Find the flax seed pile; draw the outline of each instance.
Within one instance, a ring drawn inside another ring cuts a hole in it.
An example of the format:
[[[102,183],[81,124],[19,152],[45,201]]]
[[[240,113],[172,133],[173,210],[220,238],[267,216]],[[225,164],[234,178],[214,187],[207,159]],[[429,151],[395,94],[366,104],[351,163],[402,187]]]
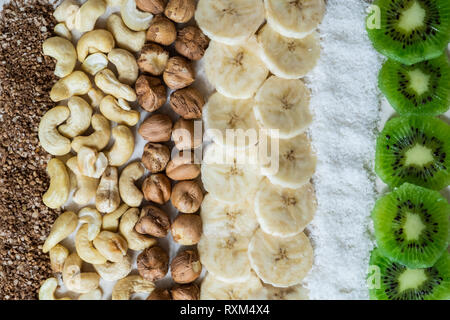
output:
[[[42,42],[51,35],[55,22],[52,16],[53,6],[49,1],[37,0],[17,0],[5,5],[0,13],[0,196],[0,299],[35,299],[41,282],[50,276],[51,272],[47,255],[41,252],[42,245],[58,213],[45,207],[41,199],[49,184],[45,169],[46,164],[50,157],[39,145],[37,132],[40,118],[50,108],[55,106],[47,94],[56,80],[53,74],[54,64],[51,58],[43,56],[41,50]]]

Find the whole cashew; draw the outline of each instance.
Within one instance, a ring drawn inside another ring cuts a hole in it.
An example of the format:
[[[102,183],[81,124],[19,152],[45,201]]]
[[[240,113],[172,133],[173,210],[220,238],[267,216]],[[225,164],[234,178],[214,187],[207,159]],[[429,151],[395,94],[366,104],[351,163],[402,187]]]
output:
[[[59,299],[55,298],[55,292],[58,286],[58,282],[56,278],[52,277],[44,281],[39,290],[38,299],[41,300],[72,300],[68,297],[66,297]]]
[[[78,167],[82,175],[93,178],[99,178],[103,173],[108,165],[108,160],[103,152],[98,152],[91,148],[83,146],[78,152],[77,159]]]
[[[87,94],[91,101],[91,105],[94,107],[99,107],[102,100],[105,96],[102,91],[96,88],[91,88]]]
[[[92,291],[79,295],[79,296],[77,300],[101,300],[103,293],[101,289],[99,288],[97,288]]]
[[[87,207],[82,209],[81,209],[78,214],[79,220],[81,224],[86,223],[88,226],[88,239],[89,241],[93,241],[99,234],[101,230],[102,222],[102,217],[100,213],[95,209]]]
[[[69,250],[62,245],[60,244],[56,244],[53,248],[49,250],[49,255],[52,271],[56,273],[62,272],[64,264],[65,261],[69,254]]]
[[[153,282],[148,281],[144,279],[139,275],[130,275],[123,279],[119,280],[116,284],[113,289],[112,296],[112,300],[130,300],[131,294],[136,293],[150,293],[154,290],[154,286]]]
[[[115,262],[119,262],[125,258],[123,257],[127,254],[128,246],[127,241],[123,237],[117,233],[106,231],[101,231],[98,235],[94,240],[94,245],[97,250],[109,261]]]
[[[68,107],[70,111],[70,116],[63,125],[59,126],[58,130],[65,136],[69,138],[75,137],[81,134],[86,131],[89,127],[91,122],[92,113],[92,109],[90,105],[86,101],[80,97],[75,96],[68,99]]]
[[[87,293],[93,291],[99,287],[100,276],[94,272],[81,272],[82,265],[82,261],[76,252],[70,254],[66,261],[64,265],[62,277],[64,283],[68,290],[79,293]]]
[[[109,213],[115,211],[119,207],[120,203],[120,198],[118,186],[118,171],[116,167],[107,167],[101,179],[96,192],[96,196],[95,201],[97,210],[103,213]]]
[[[101,278],[107,281],[116,281],[124,278],[131,272],[132,268],[132,261],[130,256],[126,254],[120,262],[107,262],[103,264],[95,264],[93,265],[96,271],[100,274]]]
[[[39,126],[38,133],[40,143],[45,150],[49,153],[56,156],[61,156],[66,154],[70,152],[71,146],[70,140],[60,134],[57,129],[58,125],[59,125],[68,119],[70,115],[70,109],[64,106],[57,106],[47,111],[41,119]]]
[[[73,232],[74,232],[78,224],[78,218],[75,213],[70,211],[66,211],[59,216],[55,221],[52,227],[49,235],[45,241],[43,248],[43,252],[46,253],[59,243],[61,241],[69,236]]]
[[[74,151],[77,152],[84,146],[94,148],[98,151],[101,151],[109,142],[111,134],[110,123],[105,117],[99,114],[94,114],[91,119],[91,125],[95,132],[88,136],[83,136],[75,137],[72,142],[71,146]]]
[[[62,37],[51,37],[43,42],[43,54],[56,59],[56,64],[54,74],[58,77],[62,78],[67,76],[72,73],[75,67],[77,58],[77,54],[74,46],[72,42]]]
[[[106,55],[102,53],[98,52],[98,53],[91,54],[87,56],[87,57],[82,64],[81,68],[86,72],[94,76],[96,74],[100,71],[106,68],[108,64],[108,59]]]
[[[73,200],[76,204],[83,205],[88,204],[95,195],[99,181],[99,179],[89,177],[82,175],[80,171],[79,172],[77,157],[72,157],[66,162],[66,166],[72,171],[76,178],[76,189],[73,195]]]
[[[65,0],[56,8],[53,14],[53,15],[58,22],[65,22],[69,17],[74,16],[79,9],[79,6],[75,0]]]
[[[135,83],[138,76],[139,70],[136,60],[133,54],[128,51],[124,49],[117,48],[110,51],[108,55],[108,59],[111,63],[115,65],[116,68],[119,75],[118,79],[121,82],[129,85],[133,85]]]
[[[112,147],[106,154],[108,161],[111,166],[116,166],[118,167],[123,165],[129,160],[133,153],[134,149],[134,137],[132,132],[127,126],[123,125],[119,125],[114,127],[112,131],[112,135],[115,141]]]
[[[128,206],[133,207],[139,207],[142,202],[143,198],[143,193],[136,187],[135,182],[141,178],[144,174],[145,170],[143,166],[140,162],[133,162],[124,168],[120,176],[119,183],[119,189],[120,195],[122,199]]]
[[[105,13],[107,7],[104,0],[88,0],[83,4],[77,12],[75,18],[75,29],[81,32],[85,32],[93,30],[95,26],[97,19]]]
[[[92,241],[89,240],[89,225],[84,223],[79,229],[75,237],[75,243],[76,251],[81,259],[86,262],[93,264],[102,264],[106,262],[106,258],[102,255],[100,253],[93,245]]]
[[[127,240],[129,249],[139,251],[152,246],[156,244],[156,239],[145,236],[140,234],[135,231],[135,226],[139,219],[139,208],[131,208],[125,212],[121,219],[119,227],[120,232],[125,238]]]
[[[119,227],[119,221],[122,216],[129,208],[130,207],[126,204],[124,202],[121,206],[114,211],[110,213],[108,213],[103,216],[103,220],[102,229],[105,230],[113,232],[117,232],[117,231]]]
[[[122,83],[118,81],[116,77],[112,71],[108,69],[104,69],[96,74],[95,79],[95,83],[98,88],[102,90],[105,94],[112,95],[117,98],[122,98],[128,101],[132,102],[136,100],[137,98],[135,91],[128,85]]]
[[[54,33],[59,36],[67,39],[68,40],[72,40],[72,35],[70,30],[69,30],[64,22],[62,22],[55,25],[54,29]]]
[[[91,83],[89,78],[84,72],[80,71],[75,71],[67,76],[58,80],[52,88],[50,92],[50,97],[52,101],[56,102],[60,101],[65,100],[75,95],[83,95],[87,93],[91,87]]]
[[[56,158],[52,158],[48,163],[47,168],[47,172],[50,178],[50,184],[48,189],[42,198],[44,204],[48,207],[54,209],[60,208],[67,201],[69,197],[70,189],[70,178],[68,173],[66,167],[62,161]]]
[[[132,30],[137,31],[143,31],[148,29],[153,16],[151,13],[141,11],[137,9],[135,0],[123,0],[121,8],[121,15],[124,22],[126,26]]]
[[[117,43],[118,47],[128,50],[132,52],[137,52],[141,50],[145,43],[146,39],[146,35],[145,31],[140,31],[136,32],[129,29],[124,23],[121,17],[117,14],[113,14],[109,16],[106,22],[106,26],[108,30],[112,33]]]
[[[103,29],[95,29],[97,30],[90,31],[84,34],[78,41],[77,46],[78,60],[83,63],[89,53],[95,53],[99,52],[108,53],[114,48],[115,44],[114,38],[112,34],[108,31]]]
[[[119,124],[125,124],[131,126],[133,126],[137,124],[140,118],[140,113],[135,110],[130,110],[128,111],[123,109],[118,102],[113,96],[109,95],[102,99],[100,106],[100,111],[106,118]]]

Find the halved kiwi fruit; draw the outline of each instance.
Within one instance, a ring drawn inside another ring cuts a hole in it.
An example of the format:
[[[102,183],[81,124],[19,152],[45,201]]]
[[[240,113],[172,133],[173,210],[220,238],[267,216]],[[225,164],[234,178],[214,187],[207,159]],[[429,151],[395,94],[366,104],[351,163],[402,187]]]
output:
[[[419,269],[411,269],[382,255],[378,249],[374,249],[371,254],[368,281],[369,290],[371,299],[376,300],[446,300],[450,298],[450,256],[446,251],[432,267]]]
[[[381,252],[392,259],[410,268],[423,268],[432,266],[442,254],[448,246],[448,238],[450,206],[445,198],[441,196],[439,192],[406,183],[400,187],[382,197],[377,201],[372,214],[377,242]]]
[[[430,116],[401,116],[389,120],[380,134],[377,139],[375,166],[375,170],[381,179],[391,187],[395,187],[399,186],[405,182],[411,183],[431,189],[440,190],[450,184],[450,126],[441,120]]]
[[[408,66],[393,60],[387,60],[384,64],[379,74],[379,87],[395,110],[400,114],[415,114],[436,115],[444,113],[449,109],[450,103],[450,67],[445,54],[437,58]]]
[[[378,0],[373,3],[375,8],[379,8],[379,16],[377,10],[373,11],[368,17],[366,26],[369,37],[372,41],[374,46],[379,52],[392,59],[408,65],[435,58],[441,55],[449,42],[450,36],[450,1],[446,0]]]

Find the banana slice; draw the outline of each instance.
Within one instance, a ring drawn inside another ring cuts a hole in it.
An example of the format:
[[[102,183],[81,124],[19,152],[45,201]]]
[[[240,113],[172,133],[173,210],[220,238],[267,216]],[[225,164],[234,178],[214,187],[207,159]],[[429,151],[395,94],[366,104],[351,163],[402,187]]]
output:
[[[316,201],[314,189],[310,182],[298,189],[287,189],[271,184],[269,181],[265,180],[256,194],[254,207],[258,222],[264,232],[274,236],[283,237],[288,237],[296,235],[303,231],[307,224],[313,219],[316,208]]]
[[[277,32],[286,37],[296,38],[300,39],[305,37],[312,33],[318,26],[324,15],[326,6],[324,0],[265,0],[266,13],[268,24]]]
[[[304,76],[315,67],[320,54],[320,47],[317,33],[313,33],[303,39],[287,38],[276,32],[269,26],[269,25],[265,25],[258,33],[258,41],[261,46],[261,58],[272,73],[279,77],[289,79],[296,79]]]
[[[313,261],[313,249],[307,236],[303,232],[293,237],[282,238],[276,237],[266,234],[260,229],[258,229],[252,239],[248,248],[248,253],[251,266],[261,280],[268,284],[278,287],[287,287],[299,284],[311,269]]]
[[[244,44],[236,46],[230,46],[212,41],[206,51],[204,58],[205,73],[209,81],[221,94],[230,98],[239,99],[247,99],[252,98],[255,93],[267,77],[269,71],[260,58],[260,50],[254,36]]]
[[[259,124],[263,129],[267,129],[269,133],[274,132],[270,129],[279,130],[279,138],[286,139],[292,138],[304,132],[312,121],[312,116],[309,109],[310,93],[309,89],[304,85],[303,81],[297,79],[293,80],[282,79],[275,76],[270,76],[264,83],[258,91],[255,97],[255,102],[254,114]]]
[[[265,14],[263,0],[201,0],[198,3],[195,18],[199,26],[206,35],[213,40],[230,45],[236,45],[244,42],[250,38],[258,29],[260,25],[264,22]]]
[[[202,203],[200,216],[201,215],[203,226],[203,234],[210,236],[226,237],[234,234],[238,234],[244,237],[251,237],[258,226],[258,223],[251,202],[246,199],[241,199],[244,201],[234,204],[229,204],[218,201],[208,193]]]
[[[202,280],[201,289],[200,300],[261,300],[267,295],[260,280],[253,272],[249,279],[240,283],[227,283],[219,280],[210,273],[208,273],[203,281]]]
[[[262,292],[264,297],[263,300],[309,300],[309,291],[301,285],[291,286],[293,287],[281,288],[275,287],[270,285],[264,284]]]
[[[231,99],[215,92],[209,99],[203,110],[206,131],[208,136],[212,138],[215,143],[223,146],[235,148],[245,148],[251,145],[255,145],[258,141],[258,126],[253,111],[253,99]]]
[[[202,265],[216,278],[224,282],[230,283],[243,282],[248,280],[251,275],[251,269],[247,252],[249,243],[249,238],[234,234],[226,237],[202,236],[198,244],[198,251]]]

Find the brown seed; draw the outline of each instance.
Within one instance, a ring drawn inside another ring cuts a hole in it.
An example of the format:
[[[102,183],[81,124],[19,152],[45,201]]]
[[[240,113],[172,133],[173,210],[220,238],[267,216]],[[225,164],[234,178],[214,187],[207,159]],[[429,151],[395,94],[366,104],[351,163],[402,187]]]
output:
[[[200,119],[202,116],[202,109],[205,103],[204,97],[197,89],[192,87],[188,87],[180,90],[175,91],[171,94],[170,99],[170,104],[173,110],[184,119]]]
[[[200,175],[200,167],[199,162],[194,161],[194,153],[188,150],[183,150],[185,151],[181,151],[168,162],[166,169],[166,174],[170,179],[179,181],[184,180],[192,180],[196,178]]]
[[[200,298],[200,290],[199,288],[196,284],[192,283],[191,284],[177,285],[173,288],[171,289],[172,299],[175,300],[199,300]]]
[[[165,46],[169,46],[176,40],[177,34],[176,28],[174,23],[170,20],[163,16],[160,15],[153,18],[149,27],[147,31],[146,36],[147,40],[158,43]]]
[[[167,17],[173,21],[180,23],[185,23],[189,21],[194,15],[196,6],[196,0],[169,0],[164,12]]]
[[[154,202],[162,205],[170,200],[171,190],[171,183],[167,176],[163,174],[159,173],[160,174],[153,174],[146,178],[143,183],[142,187],[142,191],[146,200]]]
[[[147,299],[148,300],[172,300],[171,295],[168,289],[156,288],[156,289],[152,291],[152,292]]]
[[[161,247],[155,246],[150,248],[145,249],[137,258],[137,268],[140,275],[146,280],[151,281],[155,281],[164,278],[168,271],[169,263],[169,256]]]
[[[193,149],[199,147],[202,143],[202,135],[203,137],[202,129],[202,125],[201,121],[187,120],[180,118],[175,124],[173,128],[172,135],[172,140],[174,141],[175,145],[178,150],[182,150]]]
[[[197,214],[179,214],[173,222],[171,227],[171,231],[174,241],[182,245],[194,245],[198,243],[201,237],[202,233],[202,224],[201,217]]]
[[[170,266],[171,270],[172,279],[177,283],[181,284],[185,284],[190,283],[196,280],[200,276],[202,269],[202,265],[199,259],[198,251],[194,250],[186,250],[177,254],[177,255],[172,261]]]
[[[136,0],[136,6],[141,10],[147,12],[149,12],[155,15],[164,12],[164,9],[167,3],[167,0]]]
[[[139,134],[146,140],[152,142],[165,142],[170,140],[171,136],[172,126],[172,122],[170,118],[166,115],[162,114],[154,114],[146,119],[141,125],[138,130]]]
[[[168,147],[164,145],[160,144],[152,143],[147,143],[144,148],[142,159],[142,162],[147,169],[152,173],[157,173],[163,171],[166,167],[169,161],[170,157],[170,151]]]
[[[198,27],[192,26],[188,26],[179,30],[178,33],[175,44],[175,48],[178,53],[184,56],[189,59],[194,60],[200,60],[203,56],[209,44],[209,38],[203,34],[203,33]]]
[[[152,112],[157,110],[165,104],[167,98],[166,88],[163,84],[159,78],[152,77],[141,75],[137,80],[135,86],[137,96],[140,106],[148,112]]]
[[[145,45],[142,49],[139,57],[137,61],[139,68],[142,72],[147,72],[155,76],[160,75],[164,72],[169,60],[169,53],[160,46],[154,43],[150,43]]]
[[[186,87],[192,84],[195,80],[195,72],[190,62],[184,58],[180,56],[176,56],[171,58],[170,58],[164,71],[163,76],[164,81],[169,88],[173,90],[181,89]]]
[[[166,237],[170,228],[170,221],[169,217],[166,212],[152,205],[148,205],[142,208],[140,218],[138,222],[135,227],[136,232],[143,234],[150,235],[159,238]]]
[[[201,189],[197,182],[193,181],[181,181],[174,186],[173,191],[171,197],[172,204],[181,212],[186,213],[194,213],[199,209],[201,204],[203,200],[203,194]]]

